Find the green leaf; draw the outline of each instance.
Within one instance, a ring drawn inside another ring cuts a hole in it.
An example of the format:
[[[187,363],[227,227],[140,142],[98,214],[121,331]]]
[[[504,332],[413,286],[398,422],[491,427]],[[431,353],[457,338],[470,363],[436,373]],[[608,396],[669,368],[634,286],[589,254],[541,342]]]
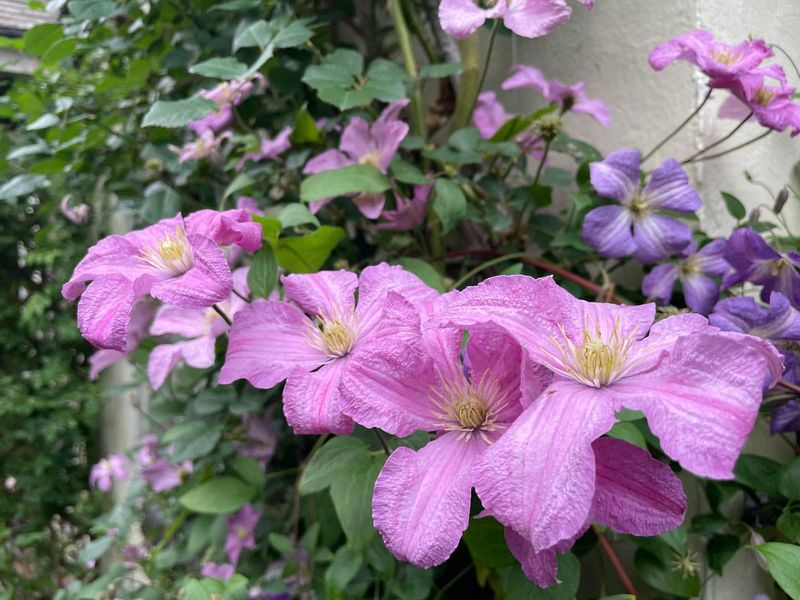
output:
[[[164,441],[173,445],[172,461],[177,462],[188,460],[193,460],[207,455],[212,451],[221,437],[222,424],[199,420],[174,425],[163,436]]]
[[[300,493],[304,495],[318,492],[330,486],[339,473],[349,469],[351,464],[355,464],[359,461],[364,462],[368,452],[368,447],[360,440],[354,437],[346,436],[340,436],[330,440],[316,451],[304,469],[299,486]]]
[[[337,516],[348,541],[348,545],[356,549],[363,549],[377,534],[373,526],[372,517],[372,496],[375,483],[386,457],[381,455],[367,455],[367,460],[356,465],[351,463],[350,468],[340,472],[339,476],[333,479],[329,490]]]
[[[150,127],[154,126],[171,128],[184,127],[189,123],[205,116],[210,112],[217,109],[218,105],[215,102],[196,96],[191,98],[177,101],[158,101],[154,103],[145,115],[142,123],[142,127]]]
[[[442,275],[431,265],[422,259],[410,257],[401,257],[397,262],[407,271],[411,272],[426,284],[434,289],[442,293],[446,291],[446,287]]]
[[[253,215],[252,219],[262,225],[262,238],[270,243],[273,247],[278,243],[278,239],[283,226],[279,220],[274,218],[257,215]]]
[[[246,28],[234,38],[233,51],[236,52],[239,48],[252,47],[260,47],[262,50],[268,47],[273,37],[273,30],[267,21],[261,20],[252,24]]]
[[[301,203],[292,203],[283,207],[278,214],[278,219],[284,229],[306,224],[311,224],[319,228],[320,223],[316,216],[312,214],[307,206]]]
[[[247,282],[251,295],[256,298],[268,298],[278,283],[279,272],[278,261],[274,251],[271,245],[267,243],[263,245],[257,252],[250,266],[247,276]]]
[[[325,263],[336,246],[345,236],[345,229],[324,225],[316,231],[305,236],[281,238],[276,249],[279,265],[291,273],[312,273],[318,271]]]
[[[706,552],[708,559],[709,567],[718,574],[722,575],[724,565],[735,555],[740,546],[740,541],[738,537],[734,535],[724,534],[713,535],[709,540],[706,546]]]
[[[32,131],[49,128],[59,123],[60,119],[55,115],[51,113],[45,113],[27,126],[26,129],[28,131]]]
[[[229,1],[214,5],[208,10],[215,11],[213,10],[226,11],[238,11],[256,8],[262,4],[263,0],[229,0]]]
[[[734,473],[737,481],[746,485],[755,490],[762,491],[772,494],[778,494],[778,474],[781,468],[780,464],[770,459],[755,455],[745,454],[741,454],[734,468]]]
[[[42,175],[36,174],[24,174],[15,176],[0,187],[0,200],[7,200],[30,194],[36,190],[44,188],[50,185],[49,179]]]
[[[442,227],[445,234],[451,230],[466,214],[467,201],[463,192],[459,186],[451,180],[440,178],[436,180],[434,191],[435,195],[432,206],[435,213],[441,221]]]
[[[504,527],[492,517],[470,519],[469,525],[462,538],[466,544],[475,563],[483,567],[496,568],[514,565],[517,561],[507,546],[504,535]]]
[[[49,48],[47,50],[41,57],[42,63],[49,66],[58,64],[59,63],[66,58],[71,57],[78,45],[78,40],[73,38],[74,39],[63,39],[58,41]]]
[[[84,546],[79,554],[78,559],[79,563],[84,564],[98,559],[106,553],[112,546],[114,538],[109,536],[103,536],[91,541]]]
[[[430,183],[429,179],[415,166],[402,160],[396,156],[391,164],[390,169],[395,179],[401,182],[416,185],[424,185]]]
[[[242,77],[247,71],[248,67],[233,57],[227,57],[221,58],[217,57],[192,66],[188,69],[190,73],[197,74],[205,77],[229,80]]]
[[[800,514],[792,513],[783,513],[778,519],[776,523],[777,528],[788,538],[794,542],[800,544]]]
[[[112,15],[115,11],[116,5],[113,0],[70,0],[67,5],[69,12],[78,19],[91,20],[97,20],[105,18]]]
[[[195,579],[190,579],[183,588],[183,598],[186,600],[211,600],[211,594],[201,582]]]
[[[657,538],[644,538],[641,543],[647,542],[647,549],[639,547],[634,556],[634,564],[639,575],[647,584],[661,591],[685,598],[690,598],[698,595],[701,587],[700,579],[697,573],[689,574],[673,568],[681,558],[678,553],[663,541]]]
[[[375,167],[368,164],[355,164],[344,167],[327,170],[312,175],[301,181],[300,194],[301,199],[305,202],[311,202],[327,198],[353,193],[381,193],[390,188],[389,179]]]
[[[232,194],[237,192],[253,184],[254,180],[246,173],[239,173],[227,186],[223,194],[223,198],[227,198]]]
[[[140,215],[145,222],[151,224],[163,219],[173,217],[180,212],[181,206],[181,197],[179,193],[169,186],[162,182],[158,181],[145,188],[145,200],[140,210]]]
[[[738,221],[744,218],[746,214],[746,209],[742,202],[737,198],[731,194],[723,191],[721,194],[725,203],[728,213]]]
[[[644,449],[647,449],[646,441],[640,429],[632,422],[617,422],[608,433],[609,436],[615,438],[623,440]]]
[[[574,600],[580,580],[580,564],[577,558],[571,553],[566,553],[558,556],[558,566],[557,577],[561,583],[543,589],[529,580],[518,566],[507,567],[497,570],[506,598],[516,600]]]
[[[255,496],[256,490],[240,480],[232,477],[222,476],[205,482],[183,494],[178,501],[186,508],[194,512],[205,514],[228,514],[236,511]]]
[[[462,72],[463,68],[462,63],[438,63],[425,65],[420,69],[419,78],[443,78],[456,75]]]
[[[246,482],[258,490],[263,488],[266,480],[264,471],[258,461],[249,457],[237,454],[233,460],[232,467],[242,478]]]
[[[321,134],[312,115],[308,111],[304,105],[295,117],[292,132],[289,138],[293,144],[301,144],[306,143],[313,144],[317,144],[321,142],[322,138]]]
[[[794,600],[800,600],[800,562],[800,546],[773,542],[752,547],[766,560],[770,574],[782,589]]]
[[[277,31],[271,43],[276,48],[280,49],[300,46],[304,44],[313,37],[313,33],[306,25],[312,22],[314,19],[300,19],[286,24],[285,21],[275,21],[274,25]]]
[[[778,473],[778,488],[781,494],[790,500],[800,500],[800,458],[796,458],[782,467]]]
[[[347,597],[345,592],[351,580],[356,576],[362,565],[363,559],[360,553],[353,549],[347,546],[342,546],[337,551],[332,562],[326,571],[324,577],[325,583],[326,597],[335,600],[343,599]]]
[[[25,32],[22,39],[22,48],[25,54],[38,57],[42,56],[46,51],[56,43],[64,38],[64,33],[61,25],[53,23],[43,23],[32,27]]]

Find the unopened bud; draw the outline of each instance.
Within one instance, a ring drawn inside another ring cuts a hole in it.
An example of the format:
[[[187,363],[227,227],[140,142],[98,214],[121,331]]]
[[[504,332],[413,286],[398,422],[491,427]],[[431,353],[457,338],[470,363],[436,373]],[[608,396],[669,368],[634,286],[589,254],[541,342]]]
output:
[[[549,114],[538,119],[533,125],[534,129],[545,142],[551,142],[561,132],[563,125],[562,119],[557,115]]]
[[[748,219],[748,225],[752,225],[759,222],[760,220],[760,209],[758,208],[754,208],[750,213]]]
[[[776,215],[780,213],[784,207],[788,199],[789,195],[789,191],[787,187],[783,187],[777,195],[773,210]]]

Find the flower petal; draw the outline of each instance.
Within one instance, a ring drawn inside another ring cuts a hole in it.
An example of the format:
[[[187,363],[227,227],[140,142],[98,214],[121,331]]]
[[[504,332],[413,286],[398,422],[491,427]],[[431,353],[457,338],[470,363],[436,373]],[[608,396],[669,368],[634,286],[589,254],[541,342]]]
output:
[[[543,95],[547,96],[548,83],[542,71],[537,68],[526,65],[514,65],[512,69],[514,73],[501,84],[502,89],[507,90],[521,88],[529,88],[537,90]]]
[[[441,0],[438,13],[442,29],[456,39],[464,39],[473,33],[484,23],[487,18],[495,18],[506,8],[499,1],[493,9],[482,9],[472,0]]]
[[[342,167],[355,163],[342,152],[335,149],[330,149],[312,158],[305,166],[303,170],[303,174],[312,174]]]
[[[469,441],[462,440],[453,431],[433,441],[417,452],[403,446],[394,451],[385,464],[376,482],[373,495],[373,520],[387,547],[396,558],[423,568],[428,568],[442,563],[452,554],[468,524],[469,519],[473,464],[477,455],[486,446],[476,437]]]
[[[398,293],[412,304],[416,304],[436,297],[440,295],[416,276],[397,265],[391,266],[385,263],[364,268],[359,277],[359,296],[356,312],[362,332],[370,330],[381,315],[387,295],[391,291]]]
[[[649,299],[655,300],[662,304],[668,304],[672,295],[673,289],[678,277],[678,266],[670,263],[656,266],[644,278],[642,282],[642,293]]]
[[[638,261],[646,264],[658,261],[677,253],[691,243],[691,230],[686,224],[673,218],[654,214],[648,214],[640,217],[634,221],[634,241],[636,248],[634,255]]]
[[[470,332],[470,336],[466,346],[465,358],[464,362],[470,372],[472,378],[479,381],[484,374],[489,374],[503,392],[503,403],[505,407],[500,414],[498,422],[511,423],[522,410],[520,386],[522,355],[519,345],[504,333],[491,328],[477,328]]]
[[[627,205],[634,198],[638,191],[639,185],[641,154],[638,150],[619,150],[608,155],[603,161],[590,163],[590,181],[600,196],[615,199]]]
[[[511,527],[530,541],[536,551],[544,550],[573,535],[583,527],[589,514],[595,487],[595,460],[590,446],[593,441],[611,428],[615,421],[614,408],[606,391],[568,382],[562,382],[553,386],[521,414],[505,434],[484,453],[476,465],[475,488],[485,508],[503,524]]]
[[[537,552],[529,542],[510,527],[504,529],[505,540],[509,549],[520,563],[524,574],[541,588],[545,588],[558,583],[557,574],[557,552],[553,549],[547,549]]]
[[[363,119],[359,117],[354,117],[349,122],[342,134],[340,144],[341,151],[355,162],[359,162],[361,159],[377,152],[377,141],[373,136],[370,129],[370,125]]]
[[[636,248],[631,230],[633,221],[630,212],[626,207],[617,205],[609,205],[596,208],[588,212],[585,217],[582,228],[583,239],[596,250],[601,256],[609,258],[620,258],[632,254]]]
[[[241,310],[235,315],[230,333],[227,353],[219,378],[220,383],[227,384],[239,379],[246,379],[257,388],[269,389],[290,375],[297,368],[310,371],[329,360],[325,354],[311,346],[304,334],[313,325],[300,309],[285,302],[258,300]]]
[[[719,284],[712,279],[703,275],[697,274],[692,275],[687,275],[682,278],[683,292],[687,306],[694,312],[707,315],[713,308],[719,297]]]
[[[134,302],[139,294],[136,293],[135,285],[122,274],[112,274],[95,279],[83,293],[78,305],[77,316],[78,325],[83,337],[96,347],[125,352],[127,343],[127,332]]]
[[[375,219],[379,218],[383,210],[386,200],[384,193],[370,194],[363,193],[356,195],[353,199],[353,201],[364,216],[369,219]]]
[[[355,303],[354,294],[358,284],[358,279],[355,274],[344,270],[336,271],[323,271],[311,274],[295,274],[282,276],[281,280],[284,286],[286,299],[295,302],[302,310],[311,315],[332,318],[347,316],[352,313]]]
[[[284,415],[296,434],[312,434],[333,433],[339,435],[347,435],[352,432],[354,424],[351,418],[345,414],[339,391],[339,385],[343,374],[347,369],[348,357],[331,361],[312,373],[298,369],[288,377],[283,393]]]
[[[592,520],[620,532],[640,536],[653,536],[674,529],[682,523],[686,508],[686,498],[680,481],[667,465],[652,458],[647,451],[622,440],[607,437],[596,440],[592,445],[596,462],[596,486],[592,509]]]
[[[545,35],[569,19],[571,10],[564,0],[513,0],[508,3],[508,8],[503,17],[504,23],[508,28],[516,34],[528,38],[535,38]]]
[[[676,159],[668,159],[653,171],[648,182],[641,195],[649,207],[666,209],[680,212],[689,213],[696,211],[702,206],[702,200],[699,195],[689,183],[688,176]]]
[[[155,336],[169,334],[177,334],[187,338],[199,337],[208,331],[208,322],[205,309],[188,309],[172,305],[160,306],[150,327],[150,334]]]

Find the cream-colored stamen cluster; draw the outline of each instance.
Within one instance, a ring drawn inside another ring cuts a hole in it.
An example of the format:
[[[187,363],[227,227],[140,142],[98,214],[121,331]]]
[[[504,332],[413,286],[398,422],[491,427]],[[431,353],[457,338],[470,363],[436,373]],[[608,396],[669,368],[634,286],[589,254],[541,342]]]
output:
[[[768,88],[760,87],[753,97],[753,101],[757,104],[761,106],[767,106],[775,97],[776,93],[767,89]]]
[[[141,256],[143,260],[156,269],[163,272],[167,272],[175,276],[185,273],[193,267],[193,255],[183,226],[178,226],[173,234],[166,234],[156,245],[143,250]]]
[[[381,156],[379,150],[374,150],[360,157],[359,164],[365,165],[369,165],[374,167],[380,169],[381,165],[380,164]]]
[[[340,358],[349,354],[356,342],[359,330],[358,323],[353,312],[347,315],[338,314],[322,315],[318,316],[316,325],[311,326],[307,334],[311,346],[319,350],[331,358]]]
[[[722,50],[717,50],[712,53],[712,56],[715,61],[721,64],[730,65],[737,63],[741,59],[741,54],[734,51],[730,49],[726,49]]]
[[[605,340],[596,324],[592,333],[591,327],[584,327],[581,344],[577,345],[569,338],[563,326],[559,325],[562,336],[561,341],[551,337],[550,341],[556,352],[546,352],[555,364],[547,365],[554,371],[589,386],[598,388],[612,383],[633,366],[629,358],[631,348],[636,340],[636,331],[625,337],[620,334],[619,320],[616,320],[610,335]]]
[[[431,389],[430,399],[438,410],[441,420],[437,425],[446,431],[457,431],[459,439],[470,441],[475,434],[488,444],[492,442],[486,434],[504,428],[506,424],[497,422],[498,417],[507,404],[507,392],[503,391],[497,379],[487,370],[478,378],[468,378],[460,371],[453,370],[449,375],[439,371],[439,384]]]
[[[646,200],[637,194],[631,201],[629,205],[629,209],[632,214],[636,217],[644,217],[650,212],[650,208]]]

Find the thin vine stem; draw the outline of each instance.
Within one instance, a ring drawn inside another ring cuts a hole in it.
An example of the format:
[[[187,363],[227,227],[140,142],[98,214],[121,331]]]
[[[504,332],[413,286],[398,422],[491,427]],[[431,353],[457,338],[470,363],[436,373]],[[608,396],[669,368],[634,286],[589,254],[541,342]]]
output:
[[[546,141],[542,156],[538,166],[532,183],[530,187],[533,191],[538,184],[540,178],[551,146],[552,140]],[[522,209],[519,213],[515,227],[515,237],[521,240],[522,234],[522,228],[525,221],[524,217],[528,211],[532,198],[530,194],[525,202]]]
[[[709,89],[702,101],[692,113],[676,128],[663,139],[642,158],[642,162],[647,160],[676,135],[700,112],[711,96],[712,90]]]
[[[489,44],[477,88],[473,97],[468,114],[468,122],[471,117],[475,109],[479,97],[483,88],[489,68],[496,38],[499,30],[500,20],[496,19],[493,25],[490,37]]]
[[[773,129],[769,129],[762,134],[758,136],[727,150],[717,153],[709,155],[704,155],[697,158],[694,162],[698,162],[721,157],[734,152],[759,141],[772,133]]]
[[[411,97],[411,119],[414,131],[424,139],[426,138],[425,110],[418,78],[418,74],[411,36],[403,12],[400,0],[388,0],[388,8],[394,27],[406,71],[409,76],[414,82]]]
[[[772,43],[769,47],[775,48],[785,55],[785,56],[789,61],[798,77],[800,79],[800,70],[795,62],[789,53],[783,48],[780,45]]]
[[[593,525],[592,527],[604,551],[608,557],[621,582],[628,593],[638,598],[638,593],[633,583],[612,546],[598,527]]]
[[[710,150],[720,145],[732,137],[742,127],[747,123],[754,113],[751,110],[746,117],[740,122],[727,134],[715,142],[699,150],[688,158],[682,161],[681,164],[687,164],[693,161]]]
[[[229,327],[232,326],[232,320],[217,304],[213,304],[212,307],[219,316],[226,322]]]

